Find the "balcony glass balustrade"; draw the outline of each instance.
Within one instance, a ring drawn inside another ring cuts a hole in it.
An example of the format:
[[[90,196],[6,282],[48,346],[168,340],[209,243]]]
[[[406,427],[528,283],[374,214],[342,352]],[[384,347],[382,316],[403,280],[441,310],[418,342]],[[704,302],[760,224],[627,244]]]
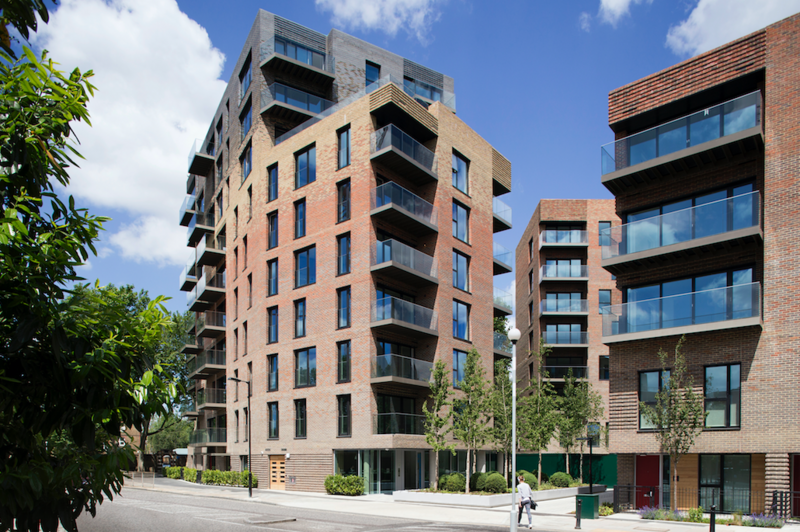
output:
[[[506,335],[498,332],[494,332],[493,341],[493,349],[499,351],[512,355],[512,344]]]
[[[540,268],[540,279],[578,278],[584,278],[588,277],[588,266],[584,265],[562,264],[555,264],[551,265],[545,265]]]
[[[200,277],[197,284],[197,292],[198,296],[204,299],[202,296],[207,289],[208,288],[222,289],[223,291],[226,287],[226,272],[219,273],[207,272]]]
[[[374,434],[399,434],[420,435],[424,435],[424,422],[425,416],[419,415],[399,413],[383,413],[374,415],[374,424],[373,426]]]
[[[195,233],[197,228],[200,226],[213,230],[215,223],[215,219],[213,211],[208,213],[198,213],[194,214],[189,222],[187,232],[189,241],[200,238]]]
[[[651,331],[703,324],[728,322],[741,319],[761,317],[761,290],[760,283],[754,282],[671,296],[603,307],[603,337],[611,337],[624,334]]]
[[[588,313],[588,301],[580,299],[546,299],[541,301],[540,302],[540,312],[545,313],[549,312],[556,313]]]
[[[514,258],[513,253],[509,250],[503,246],[496,242],[493,242],[493,258],[507,266],[510,269],[512,269]]]
[[[588,344],[588,332],[582,331],[546,331],[541,335],[547,345],[573,345]]]
[[[374,322],[392,319],[411,324],[423,328],[435,330],[437,327],[437,315],[434,310],[398,298],[387,296],[373,302],[372,309],[372,321]]]
[[[186,295],[187,303],[187,307],[190,307],[196,302],[197,298],[197,290],[196,286],[189,291],[188,291]]]
[[[393,182],[387,182],[377,187],[372,191],[371,198],[371,208],[374,209],[388,205],[394,205],[405,210],[414,216],[421,219],[429,224],[436,225],[436,215],[433,205]]]
[[[644,219],[603,230],[600,235],[602,259],[608,259],[739,230],[759,226],[760,222],[760,193],[755,191]]]
[[[509,225],[513,224],[512,223],[512,208],[495,196],[493,198],[493,214],[505,222]]]
[[[190,437],[190,445],[215,444],[226,444],[226,428],[208,428],[206,429],[198,429],[193,431]]]
[[[514,299],[512,294],[506,291],[496,287],[493,287],[493,294],[494,304],[497,306],[504,307],[509,309],[513,309]]]
[[[332,107],[334,103],[318,96],[278,83],[273,83],[261,92],[261,109],[264,109],[274,101],[280,102],[313,114],[318,114]]]
[[[276,37],[275,39],[262,43],[260,47],[260,63],[262,63],[274,54],[278,54],[327,72],[330,74],[335,74],[335,58],[331,55],[312,50],[299,44]]]
[[[215,156],[215,146],[213,140],[207,144],[204,143],[203,139],[195,139],[193,143],[192,147],[188,156],[188,167],[191,168],[194,159],[196,155],[200,155],[212,158]]]
[[[392,239],[376,243],[376,251],[373,261],[373,265],[381,264],[386,262],[393,261],[425,275],[435,277],[437,273],[436,268],[436,262],[434,258],[411,247]]]
[[[571,373],[574,378],[583,379],[587,378],[588,371],[588,367],[584,366],[543,366],[544,377],[547,377],[557,379],[565,379]]]
[[[197,246],[197,256],[199,257],[203,256],[205,252],[209,250],[223,252],[226,250],[226,241],[225,236],[223,233],[216,238],[210,234],[200,240]]]
[[[416,162],[425,169],[433,173],[437,173],[437,160],[433,152],[394,125],[390,124],[371,133],[370,142],[371,153],[375,153],[389,147],[393,147],[400,151]]]
[[[179,222],[182,226],[185,218],[189,211],[193,211],[195,206],[196,200],[196,196],[192,194],[187,194],[180,208],[179,213]]]
[[[226,389],[205,388],[197,391],[196,402],[198,407],[208,404],[226,404]]]
[[[737,98],[605,145],[601,147],[601,171],[604,175],[673,153],[743,131],[760,125],[761,107],[761,94],[757,91]]]
[[[194,261],[192,256],[192,261],[183,268],[179,277],[179,288],[187,287],[187,283],[195,283],[197,280],[195,273],[195,266]]]
[[[427,383],[430,380],[433,364],[429,362],[395,354],[377,355],[373,360],[371,374],[372,378],[390,377],[398,377]]]
[[[540,233],[540,244],[564,245],[577,244],[588,245],[588,232],[583,230],[545,230]]]
[[[224,312],[214,311],[206,311],[197,314],[197,329],[199,330],[208,327],[226,327],[226,315]]]
[[[202,352],[197,355],[186,364],[190,374],[199,369],[209,365],[219,365],[224,366],[226,363],[226,350],[207,350]]]

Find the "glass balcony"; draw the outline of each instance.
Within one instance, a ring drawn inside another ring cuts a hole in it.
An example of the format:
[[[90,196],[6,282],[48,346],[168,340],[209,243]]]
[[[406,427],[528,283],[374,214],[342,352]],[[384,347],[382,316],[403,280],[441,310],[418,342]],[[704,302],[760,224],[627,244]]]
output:
[[[226,389],[205,388],[197,391],[196,401],[198,408],[208,404],[226,404]]]
[[[214,265],[225,258],[226,244],[226,238],[224,233],[215,238],[213,234],[208,234],[200,240],[197,246],[197,263],[200,265]]]
[[[430,380],[433,364],[429,362],[395,354],[377,355],[373,360],[371,374],[372,378],[397,377],[421,382],[426,384]]]
[[[216,273],[212,272],[205,273],[199,278],[196,289],[197,297],[205,301],[216,301],[225,295],[226,283],[226,272]]]
[[[198,354],[187,363],[187,368],[189,375],[197,372],[201,372],[209,366],[225,366],[226,362],[226,351],[224,350],[207,350]]]
[[[566,379],[570,372],[574,378],[583,379],[587,378],[588,372],[588,367],[584,366],[543,366],[544,376],[549,378],[558,379]]]
[[[545,245],[561,245],[565,246],[576,245],[588,246],[588,232],[583,230],[545,230],[540,233],[539,246],[540,248]]]
[[[438,231],[437,225],[437,217],[433,205],[393,182],[387,182],[375,188],[371,195],[371,207],[373,216],[378,216],[393,224],[400,225],[411,223],[416,230],[433,231]]]
[[[215,154],[215,147],[213,139],[206,145],[202,139],[195,139],[188,157],[188,173],[201,176],[206,176],[213,167]]]
[[[755,282],[671,296],[604,307],[602,318],[603,322],[603,337],[613,337],[632,333],[689,327],[699,330],[711,330],[728,328],[738,326],[729,322],[760,317],[761,295],[760,283]],[[669,334],[677,334],[681,331],[673,331]],[[751,324],[749,320],[745,325]]]
[[[493,228],[493,232],[503,231],[512,228],[512,208],[495,196],[493,196],[493,213],[494,217]]]
[[[392,261],[429,277],[436,277],[437,273],[436,261],[432,256],[428,255],[397,241],[392,239],[376,243],[375,254],[373,258],[373,265],[378,265]]]
[[[224,312],[214,311],[206,311],[197,314],[197,330],[198,336],[213,336],[219,333],[219,329],[224,329],[226,325],[226,315]]]
[[[512,344],[506,335],[499,333],[495,331],[493,339],[493,349],[496,351],[500,351],[509,355],[512,355]]]
[[[542,337],[547,345],[582,345],[588,343],[588,332],[582,331],[547,331],[543,333]]]
[[[707,203],[603,230],[600,235],[602,259],[610,259],[631,254],[736,231],[760,226],[760,193],[755,191]]]
[[[584,265],[576,265],[566,264],[564,265],[545,265],[540,268],[540,280],[552,279],[588,278],[588,266]]]
[[[195,253],[192,253],[188,262],[183,269],[179,277],[179,286],[180,290],[185,291],[191,290],[195,285],[197,281],[196,273],[196,266],[194,260]]]
[[[760,125],[761,109],[761,94],[757,91],[715,106],[605,145],[601,147],[601,171],[604,175],[692,147],[750,129]]]
[[[438,179],[437,168],[437,160],[434,153],[392,123],[370,134],[370,151],[373,159],[404,176],[413,182],[419,184]]]
[[[198,415],[197,407],[194,399],[189,399],[188,404],[185,404],[180,407],[180,412],[182,416],[187,417],[197,417]]]
[[[183,202],[179,211],[179,224],[183,226],[188,226],[188,224],[191,219],[191,217],[194,213],[194,209],[196,201],[196,196],[192,194],[188,194],[185,198]]]
[[[299,44],[276,37],[274,40],[268,41],[261,44],[260,49],[260,63],[268,61],[277,55],[281,57],[285,57],[303,65],[307,65],[330,74],[335,74],[335,58],[331,55],[312,50]],[[284,67],[281,71],[285,71]]]
[[[513,266],[514,257],[513,252],[496,242],[493,242],[493,257],[495,262],[494,267],[494,275],[505,273],[509,273],[513,270]]]
[[[188,224],[187,239],[190,246],[194,247],[203,235],[214,232],[215,218],[213,212],[205,213],[198,213],[200,212],[194,214]]]
[[[387,320],[395,320],[413,325],[421,328],[434,330],[437,329],[437,314],[434,310],[397,298],[389,296],[374,301],[372,307],[372,321],[375,322]]]
[[[194,430],[191,435],[189,444],[192,445],[215,444],[226,444],[226,428],[208,428],[206,429],[202,429]]]
[[[376,414],[373,419],[374,423],[373,428],[375,434],[399,434],[420,435],[424,435],[424,422],[425,416],[420,415],[397,413],[385,413],[383,414]]]
[[[540,301],[540,313],[550,313],[573,314],[588,313],[588,301],[579,299],[547,299]]]
[[[508,309],[513,309],[514,302],[514,298],[512,294],[506,291],[494,286],[493,291],[494,307],[502,307]]]
[[[261,105],[262,113],[271,108],[275,102],[282,103],[309,114],[315,115],[327,110],[334,105],[334,103],[318,96],[278,83],[273,83],[261,92]],[[276,111],[275,114],[281,114]]]

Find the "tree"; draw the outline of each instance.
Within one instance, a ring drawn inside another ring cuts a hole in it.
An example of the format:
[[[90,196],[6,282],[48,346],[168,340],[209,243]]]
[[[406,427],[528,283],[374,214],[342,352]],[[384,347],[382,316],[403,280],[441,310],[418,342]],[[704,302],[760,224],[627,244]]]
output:
[[[455,444],[447,444],[446,436],[452,431],[451,419],[452,414],[450,398],[452,394],[449,383],[449,378],[446,365],[442,360],[437,360],[434,364],[430,383],[430,393],[428,400],[422,407],[425,418],[424,425],[426,442],[431,446],[434,453],[434,468],[435,474],[433,484],[434,490],[438,489],[439,452],[446,450],[455,455]]]
[[[528,387],[523,391],[522,398],[518,406],[520,423],[518,427],[520,447],[538,452],[539,463],[538,472],[538,483],[541,484],[542,479],[541,475],[542,451],[547,448],[556,433],[559,417],[559,406],[560,402],[555,390],[549,380],[543,378],[543,368],[542,361],[551,350],[540,337],[539,351],[532,351],[531,355],[536,359],[538,368],[537,379],[532,381]]]
[[[589,382],[576,380],[570,368],[565,380],[564,393],[561,402],[561,414],[558,427],[560,445],[564,448],[566,455],[566,471],[569,475],[569,452],[576,444],[579,438],[587,434],[589,422],[602,418],[604,409],[602,398],[599,393],[593,391]],[[582,482],[583,468],[583,447],[581,444],[580,449],[581,454],[579,476]]]
[[[495,317],[493,320],[493,328],[494,332],[507,336],[509,329],[509,324],[507,318],[503,317]]]
[[[488,385],[480,355],[476,349],[472,348],[467,355],[464,372],[464,379],[458,382],[458,386],[463,394],[454,401],[454,435],[467,446],[467,479],[466,492],[469,493],[469,479],[473,472],[473,460],[477,451],[486,441],[490,435],[490,431],[488,415]]]
[[[29,30],[37,32],[37,14],[46,24],[49,20],[49,14],[46,6],[43,0],[7,0],[2,2],[2,13],[0,13],[0,48],[10,56],[16,59],[16,55],[11,46],[11,39],[18,40],[10,35],[7,26],[12,25],[26,42],[29,38]],[[56,4],[55,0],[52,0],[52,4]]]
[[[640,401],[640,410],[644,418],[656,431],[656,438],[659,443],[662,453],[668,454],[670,458],[673,492],[672,500],[677,502],[677,466],[681,457],[689,452],[702,429],[705,419],[702,394],[695,392],[693,378],[688,373],[685,358],[681,350],[685,339],[685,335],[677,343],[672,361],[672,368],[668,370],[669,356],[663,349],[659,349],[658,355],[662,370],[663,381],[661,389],[655,395],[655,407]]]
[[[167,421],[165,417],[159,417],[152,420],[149,431],[150,435],[148,443],[148,449],[149,453],[156,453],[160,451],[170,451],[177,448],[184,448],[188,446],[190,438],[194,425],[193,421],[181,420],[166,426]]]
[[[512,386],[510,370],[510,360],[497,360],[495,364],[495,371],[494,384],[489,394],[489,407],[493,421],[491,429],[491,439],[496,451],[505,455],[504,477],[510,482],[510,458],[512,449]],[[518,412],[520,409],[520,395],[518,391]]]

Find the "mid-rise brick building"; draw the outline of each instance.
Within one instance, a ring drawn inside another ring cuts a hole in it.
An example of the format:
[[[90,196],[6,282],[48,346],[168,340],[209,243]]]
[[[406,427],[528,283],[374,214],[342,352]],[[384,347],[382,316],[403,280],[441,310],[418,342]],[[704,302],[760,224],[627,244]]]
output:
[[[510,228],[510,210],[497,198],[511,189],[511,163],[456,116],[452,78],[333,29],[327,36],[262,10],[257,16],[206,135],[190,153],[188,199],[180,220],[188,225],[193,254],[181,281],[198,316],[187,349],[198,352],[190,370],[197,381],[197,428],[192,439],[189,462],[205,468],[250,468],[259,475],[261,488],[322,491],[325,476],[336,472],[363,476],[368,493],[427,486],[434,474],[430,449],[424,440],[421,414],[433,361],[443,359],[457,383],[468,351],[476,347],[490,376],[495,358],[509,356],[501,344],[495,352],[492,316],[510,314],[510,300],[493,292],[493,275],[512,271],[511,253],[491,243],[494,232]],[[456,456],[442,454],[441,470],[465,470],[463,451]],[[496,454],[480,452],[479,467],[498,468]],[[231,380],[249,381],[252,393],[248,412],[247,384]],[[253,450],[252,464],[247,464],[248,446]]]
[[[608,230],[602,265],[616,276],[624,303],[610,306],[604,317],[603,338],[610,351],[611,451],[618,453],[618,483],[656,488],[651,501],[648,488],[636,491],[635,505],[658,503],[675,508],[716,505],[723,511],[763,512],[771,503],[773,490],[800,490],[800,398],[798,352],[800,284],[800,262],[796,257],[798,237],[797,201],[800,140],[800,14],[610,92],[608,120],[617,140],[602,148],[602,183],[616,196],[616,210],[623,224]],[[669,476],[669,457],[661,454],[652,429],[640,413],[639,402],[651,403],[665,380],[656,353],[662,348],[671,353],[682,335],[686,337],[683,349],[696,391],[704,396],[705,416],[703,429],[690,453],[678,462],[676,479]],[[669,488],[676,481],[680,498],[671,504]]]

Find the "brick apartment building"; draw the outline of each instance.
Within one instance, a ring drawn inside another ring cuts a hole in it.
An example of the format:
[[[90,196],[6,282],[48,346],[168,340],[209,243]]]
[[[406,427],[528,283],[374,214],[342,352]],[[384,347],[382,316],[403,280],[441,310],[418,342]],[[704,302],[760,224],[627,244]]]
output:
[[[610,363],[611,452],[618,453],[618,484],[656,487],[653,502],[679,508],[716,505],[723,511],[763,512],[771,504],[772,490],[800,490],[800,398],[798,353],[800,264],[795,255],[800,234],[797,218],[798,156],[800,149],[800,15],[795,15],[747,36],[610,92],[608,121],[617,141],[602,148],[602,183],[616,196],[616,210],[623,224],[609,229],[601,265],[616,276],[624,303],[610,306],[604,317],[603,340],[609,347]],[[657,355],[660,347],[670,352],[685,333],[684,351],[697,391],[704,395],[705,426],[690,453],[678,463],[677,479],[670,480],[668,457],[661,455],[652,431],[641,416],[638,401],[651,402],[663,382]],[[669,486],[674,481],[680,491],[678,502],[670,504]],[[636,492],[636,506],[651,503],[644,490]],[[795,516],[800,506],[795,498]]]
[[[602,321],[601,310],[603,306],[622,302],[612,275],[601,267],[600,230],[619,224],[613,200],[545,200],[540,201],[521,238],[515,252],[516,292],[516,324],[522,335],[517,345],[517,374],[523,387],[540,375],[536,357],[530,351],[538,351],[541,337],[550,348],[550,354],[543,359],[544,373],[559,392],[569,371],[578,378],[587,380],[603,398],[606,414],[608,410],[609,355],[607,346],[602,343]],[[561,452],[554,442],[548,452]],[[605,425],[606,419],[591,420]],[[604,449],[598,448],[597,452],[604,453]]]
[[[492,316],[510,314],[510,298],[493,293],[493,275],[512,271],[511,253],[492,244],[492,233],[510,228],[510,210],[496,197],[511,191],[511,164],[456,116],[453,79],[334,29],[326,36],[262,10],[258,14],[207,133],[190,153],[187,199],[180,218],[189,228],[190,262],[180,280],[198,317],[186,349],[197,353],[190,369],[196,381],[196,428],[191,443],[189,463],[200,467],[238,470],[251,466],[263,488],[322,491],[325,476],[336,472],[363,476],[367,493],[426,486],[436,472],[423,434],[422,411],[433,361],[442,359],[458,379],[468,350],[477,347],[489,376],[496,358],[509,356],[501,344],[495,351]],[[465,470],[463,450],[455,459],[443,454],[440,470]],[[497,455],[481,452],[478,466],[497,469]],[[252,383],[251,413],[248,409],[247,384],[230,381],[231,377]],[[252,464],[247,464],[248,444],[253,448]]]

